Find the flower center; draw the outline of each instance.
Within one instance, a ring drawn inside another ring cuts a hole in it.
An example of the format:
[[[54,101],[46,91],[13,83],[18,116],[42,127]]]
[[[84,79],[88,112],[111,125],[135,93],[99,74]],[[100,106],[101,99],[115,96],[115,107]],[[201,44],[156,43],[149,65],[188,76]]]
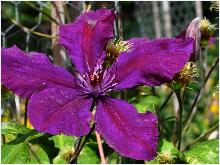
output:
[[[101,83],[103,75],[104,74],[100,71],[96,71],[98,72],[94,72],[94,73],[90,75],[90,82],[91,86],[95,87],[97,84]]]

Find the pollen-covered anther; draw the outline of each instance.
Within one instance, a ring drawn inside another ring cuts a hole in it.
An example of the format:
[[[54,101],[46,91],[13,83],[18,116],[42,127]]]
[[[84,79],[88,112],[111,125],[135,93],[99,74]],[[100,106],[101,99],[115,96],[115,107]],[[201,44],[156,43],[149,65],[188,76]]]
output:
[[[123,41],[122,37],[121,39],[120,37],[119,40],[113,40],[109,41],[106,47],[106,50],[107,54],[114,55],[112,56],[117,57],[120,53],[129,51],[129,50],[132,45],[133,44],[128,43],[127,41]]]
[[[173,83],[178,83],[182,85],[182,86],[187,84],[191,78],[198,77],[198,72],[196,66],[193,62],[188,62],[181,71],[174,76]]]
[[[106,56],[105,63],[107,67],[111,65],[111,64],[115,62],[115,61],[118,57],[120,53],[125,52],[129,52],[129,51],[132,46],[132,44],[126,41],[122,41],[124,40],[121,38],[118,39],[120,40],[111,40],[107,43],[106,48]]]

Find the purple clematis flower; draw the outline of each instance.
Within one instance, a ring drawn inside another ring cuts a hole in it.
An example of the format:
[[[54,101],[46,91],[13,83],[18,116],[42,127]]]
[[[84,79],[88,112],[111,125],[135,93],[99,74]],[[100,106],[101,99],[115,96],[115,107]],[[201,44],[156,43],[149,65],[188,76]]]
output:
[[[75,67],[78,72],[74,76],[63,68],[52,64],[44,54],[34,52],[28,53],[24,53],[15,46],[11,48],[2,49],[2,81],[4,85],[18,95],[29,99],[28,110],[28,116],[33,127],[40,132],[44,132],[54,134],[58,134],[62,133],[67,135],[80,136],[87,134],[90,129],[90,122],[92,117],[91,107],[94,99],[96,104],[96,110],[94,118],[96,125],[96,129],[102,136],[109,145],[122,155],[131,158],[143,160],[152,160],[156,155],[157,141],[158,137],[157,122],[156,116],[150,112],[138,114],[134,106],[122,100],[113,98],[107,95],[107,92],[143,85],[153,86],[162,84],[170,81],[176,73],[180,71],[189,59],[193,49],[193,38],[179,39],[160,39],[149,41],[140,37],[126,41],[132,45],[128,51],[121,52],[117,60],[109,68],[104,68],[103,65],[106,54],[105,48],[108,41],[113,38],[113,25],[115,17],[111,10],[103,9],[100,10],[87,12],[78,17],[74,23],[63,25],[60,28],[59,41],[66,49]]]
[[[176,36],[176,38],[185,38],[189,37],[194,38],[194,50],[192,54],[191,53],[190,61],[195,62],[199,59],[200,47],[201,36],[200,27],[199,25],[201,20],[199,19],[201,18],[197,17],[193,19],[190,23],[181,33]]]

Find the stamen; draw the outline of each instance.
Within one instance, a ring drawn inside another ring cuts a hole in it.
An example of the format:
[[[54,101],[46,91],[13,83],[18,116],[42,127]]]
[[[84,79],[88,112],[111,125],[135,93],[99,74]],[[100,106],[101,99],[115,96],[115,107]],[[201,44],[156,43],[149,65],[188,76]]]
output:
[[[102,71],[98,70],[97,71],[90,75],[90,84],[94,87],[99,84],[102,80],[103,75]]]
[[[173,83],[180,83],[182,86],[188,83],[188,82],[191,78],[198,77],[199,74],[198,73],[196,66],[193,62],[188,62],[181,71],[174,76]]]
[[[113,40],[109,41],[106,47],[106,56],[104,64],[104,67],[107,68],[113,64],[117,59],[120,53],[124,52],[128,52],[132,46],[132,44],[126,41],[122,41],[124,40],[121,38],[118,39],[120,40]]]

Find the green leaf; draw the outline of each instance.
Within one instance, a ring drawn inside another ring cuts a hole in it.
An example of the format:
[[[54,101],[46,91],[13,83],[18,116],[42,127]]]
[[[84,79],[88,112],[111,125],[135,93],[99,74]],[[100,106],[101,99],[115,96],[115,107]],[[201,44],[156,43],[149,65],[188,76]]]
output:
[[[157,157],[153,160],[149,161],[145,161],[146,164],[167,164],[168,162],[168,164],[172,163],[170,164],[179,163],[184,163],[183,158],[183,154],[176,149],[171,142],[165,140],[159,139],[158,146],[158,152]]]
[[[2,134],[7,135],[11,135],[16,136],[20,134],[25,134],[29,132],[30,132],[31,129],[28,128],[24,126],[18,124],[12,123],[11,123],[7,125],[2,127],[1,132]]]
[[[26,163],[29,164],[50,164],[50,163],[47,153],[38,145],[31,145],[31,149],[29,148],[30,153],[28,162]]]
[[[74,139],[76,138],[72,136],[68,136],[61,134],[62,135],[57,135],[50,138],[51,139],[54,141],[55,145],[55,147],[62,149],[60,148],[68,146],[73,146],[74,143],[76,139]]]
[[[115,152],[114,152],[108,156],[108,162],[106,163],[111,164],[117,164],[118,159],[119,155]]]
[[[211,139],[213,140],[209,140],[199,143],[195,144],[187,153],[186,151],[186,162],[192,164],[218,164],[219,162],[219,140],[217,139]]]
[[[49,139],[52,135],[48,134],[45,134],[39,137],[37,137],[31,140],[30,143],[34,144],[38,144],[47,154],[50,161],[50,163],[52,163],[54,158],[58,155],[59,151],[59,150],[56,146],[55,148],[55,144],[53,140]]]
[[[80,164],[96,164],[100,163],[100,160],[97,154],[93,149],[88,146],[88,145],[89,144],[85,145],[78,158],[77,163]]]
[[[87,144],[86,144],[80,153],[79,158],[78,156],[77,163],[80,164],[96,164],[100,163],[100,160],[98,155],[97,154],[96,150],[93,149],[94,146],[89,143]],[[63,147],[60,152],[58,156],[54,159],[53,163],[56,164],[64,164],[68,163],[67,160],[63,159],[66,158],[64,157],[69,158],[70,155],[69,155],[73,149],[71,146],[67,146],[69,147]],[[97,147],[97,144],[96,145]],[[69,159],[68,160],[69,162]]]
[[[25,153],[26,151],[26,155],[29,155],[29,150],[28,143],[36,144],[44,150],[47,154],[51,164],[54,157],[56,157],[59,152],[59,149],[55,147],[53,140],[49,140],[48,138],[49,138],[53,135],[47,134],[42,134],[33,129],[29,129],[23,126],[14,124],[13,123],[4,127],[3,128],[3,134],[8,135],[12,135],[16,138],[5,145],[2,146],[7,149],[9,145],[13,150],[14,148],[13,153],[19,152],[20,148],[16,146],[21,146],[26,148],[27,149],[22,152]],[[3,153],[2,158],[3,159],[14,159],[9,157],[14,155],[4,155]],[[18,157],[20,156],[19,154],[15,157],[19,159],[18,160],[23,158]],[[38,149],[39,152],[43,154],[41,150],[40,152],[41,149]]]
[[[50,139],[54,141],[55,145],[55,147],[59,148],[60,150],[59,154],[53,159],[53,163],[56,164],[64,164],[68,163],[64,158],[65,156],[68,157],[67,155],[69,154],[72,149],[73,146],[76,139],[72,136],[68,136],[61,134],[62,135],[57,135],[50,138]]]
[[[42,135],[40,134],[35,130],[30,130],[30,131],[24,134],[20,134],[16,137],[17,138],[7,143],[8,144],[13,144],[14,145],[25,142],[29,142],[31,140],[40,136]]]
[[[156,157],[155,159],[154,159],[150,161],[145,161],[145,164],[160,164],[160,163]]]
[[[140,98],[140,101],[138,103],[134,103],[134,106],[137,108],[138,112],[143,113],[145,113],[148,109],[148,111],[155,112],[155,107],[158,103],[159,105],[159,98],[155,96],[148,96]]]
[[[29,154],[28,151],[28,147],[27,142],[23,142],[25,143],[21,143],[16,145],[9,144],[11,145],[7,144],[3,145],[1,149],[1,163],[6,164],[26,164],[28,159]]]

